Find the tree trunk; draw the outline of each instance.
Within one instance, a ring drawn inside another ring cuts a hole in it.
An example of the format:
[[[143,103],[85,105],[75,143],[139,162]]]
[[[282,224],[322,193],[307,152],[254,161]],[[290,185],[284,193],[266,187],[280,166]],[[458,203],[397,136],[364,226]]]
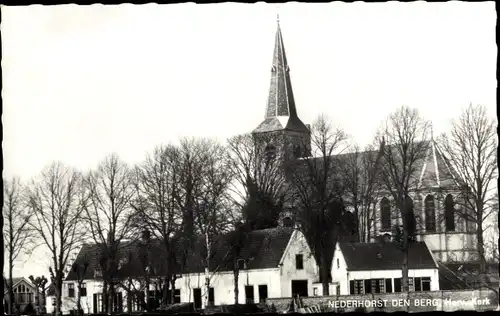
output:
[[[106,277],[103,282],[103,286],[102,301],[102,305],[101,310],[105,312],[108,312],[108,283]]]
[[[80,312],[82,308],[81,307],[81,294],[82,280],[79,280],[78,284],[78,288],[77,305],[78,315],[80,316],[81,314],[81,312]]]
[[[132,293],[131,286],[132,280],[129,279],[127,289],[127,312],[130,313],[132,312]]]
[[[171,279],[170,278],[171,286],[170,284],[171,292],[170,299],[172,305],[175,301],[175,287],[176,277],[175,273],[173,273]]]
[[[204,297],[205,303],[205,309],[208,305],[209,307],[209,295],[210,283],[209,270],[207,266],[205,269],[205,299]]]
[[[145,295],[146,299],[146,311],[149,312],[151,311],[150,296],[150,292],[149,290],[150,284],[148,276],[146,279],[146,283],[145,287],[146,293]]]
[[[236,267],[234,270],[234,289],[235,301],[235,305],[239,305],[239,300],[238,302],[239,294],[239,270],[237,264],[238,264],[236,261]]]
[[[61,298],[62,286],[61,278],[58,276],[56,276],[57,280],[56,281],[55,291],[56,297],[56,302],[55,315],[57,316],[61,315],[61,308],[62,302]],[[59,273],[55,273],[58,274],[59,276]]]
[[[12,315],[13,309],[14,300],[13,283],[12,268],[13,270],[13,258],[12,251],[9,251],[9,297],[9,303],[8,310],[10,315]]]
[[[403,255],[402,276],[403,293],[404,292],[406,292],[408,296],[409,294],[409,290],[408,269],[408,256],[409,240],[408,227],[403,227],[403,237],[402,246],[404,254]],[[407,307],[407,311],[409,311],[409,307]],[[408,225],[403,225],[406,226]]]
[[[324,251],[321,254],[320,263],[321,261],[321,278],[323,290],[323,296],[328,296],[329,294],[329,277],[328,279],[329,274],[326,257]]]

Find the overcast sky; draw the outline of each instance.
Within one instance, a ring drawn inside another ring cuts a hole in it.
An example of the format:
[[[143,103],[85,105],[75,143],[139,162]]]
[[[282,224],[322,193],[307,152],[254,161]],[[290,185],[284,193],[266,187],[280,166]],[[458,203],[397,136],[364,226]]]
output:
[[[448,122],[470,103],[486,105],[496,115],[496,78],[495,5],[493,1],[477,3],[457,2],[433,3],[385,3],[281,4],[211,4],[84,6],[71,5],[51,6],[2,7],[3,132],[4,178],[16,175],[28,180],[55,159],[84,170],[92,168],[108,153],[116,152],[128,163],[137,163],[158,144],[177,140],[182,136],[210,136],[223,140],[232,135],[252,131],[264,118],[269,83],[277,13],[280,20],[299,115],[305,123],[311,123],[318,114],[326,113],[361,145],[369,144],[382,119],[396,108],[404,104],[420,109],[423,116],[433,121],[435,134],[446,131]],[[29,264],[19,265],[14,274],[48,268],[43,258],[36,258]]]

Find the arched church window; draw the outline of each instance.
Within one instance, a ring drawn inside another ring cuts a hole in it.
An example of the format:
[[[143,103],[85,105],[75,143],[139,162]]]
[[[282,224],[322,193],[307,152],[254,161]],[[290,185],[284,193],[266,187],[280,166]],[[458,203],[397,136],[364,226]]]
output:
[[[435,208],[435,201],[433,195],[429,195],[425,198],[424,202],[425,212],[425,227],[427,232],[435,232],[436,230]]]
[[[445,221],[446,231],[455,231],[455,222],[454,218],[455,214],[454,203],[453,196],[450,194],[446,196],[445,201]]]
[[[406,206],[405,204],[406,210],[406,216],[408,232],[410,237],[414,236],[416,232],[416,220],[414,212],[414,204],[413,199],[409,196],[407,196],[406,199]]]
[[[289,217],[288,216],[284,218],[283,221],[283,226],[286,227],[293,227],[293,220]]]
[[[390,229],[391,227],[391,210],[390,203],[388,199],[384,197],[381,201],[380,205],[381,215],[381,223],[382,229]]]

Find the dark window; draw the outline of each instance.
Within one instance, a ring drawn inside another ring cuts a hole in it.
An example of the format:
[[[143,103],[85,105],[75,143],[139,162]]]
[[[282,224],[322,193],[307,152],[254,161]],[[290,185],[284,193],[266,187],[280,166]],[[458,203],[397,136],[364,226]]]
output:
[[[402,279],[400,278],[395,278],[394,281],[394,292],[402,292]]]
[[[337,266],[338,270],[340,267],[340,263],[338,257],[337,259]]]
[[[354,293],[352,294],[364,294],[364,284],[363,280],[354,280]]]
[[[414,285],[415,291],[422,291],[421,282],[421,278],[417,277],[415,278],[414,279]]]
[[[68,286],[68,297],[75,297],[75,288],[73,283],[69,283]]]
[[[80,294],[82,297],[86,297],[87,296],[87,292],[86,283],[82,283],[80,287]]]
[[[445,219],[446,231],[455,231],[455,221],[454,216],[455,218],[455,213],[453,197],[450,193],[449,195],[446,196],[445,203]]]
[[[425,225],[426,231],[430,232],[434,232],[436,231],[435,210],[435,205],[434,198],[432,195],[428,195],[425,199],[424,204],[425,202]]]
[[[51,300],[52,302],[52,306],[56,306],[56,299],[54,296]]]
[[[363,293],[367,294],[372,293],[371,280],[367,279],[369,280],[364,280],[364,288],[365,292]]]
[[[385,293],[385,283],[384,279],[372,279],[371,282],[371,287],[373,291],[373,293]]]
[[[268,290],[267,285],[260,285],[258,286],[259,296],[259,302],[261,303],[265,303],[267,298],[268,298]]]
[[[298,254],[297,256],[296,254],[296,269],[298,270],[302,270],[303,268],[303,256],[302,254]]]
[[[350,283],[350,294],[363,294],[363,284],[364,284],[363,280],[351,280]]]
[[[337,284],[336,287],[336,295],[340,295],[340,285]]]
[[[391,227],[391,210],[390,203],[388,199],[384,197],[381,201],[380,205],[381,213],[381,222],[382,228],[383,230],[390,229]]]
[[[245,292],[246,304],[254,304],[254,289],[253,285],[248,285],[246,286],[245,287]]]
[[[174,303],[180,303],[181,301],[181,290],[179,289],[175,289],[174,292]]]
[[[208,303],[210,306],[214,306],[215,304],[215,299],[214,288],[212,287],[209,288],[208,299]]]
[[[392,293],[392,279],[385,279],[385,293]]]
[[[430,291],[431,289],[431,281],[430,277],[422,277],[421,279],[422,287],[422,291]]]

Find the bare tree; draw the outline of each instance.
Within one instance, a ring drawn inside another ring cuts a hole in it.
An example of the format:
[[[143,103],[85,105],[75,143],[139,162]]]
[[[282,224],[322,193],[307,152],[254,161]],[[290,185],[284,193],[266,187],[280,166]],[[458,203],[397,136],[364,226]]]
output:
[[[484,240],[485,220],[495,211],[491,206],[491,200],[494,196],[493,190],[497,190],[493,182],[498,176],[497,161],[497,147],[498,143],[496,131],[496,123],[493,118],[489,118],[485,106],[475,106],[471,104],[461,113],[459,118],[452,121],[452,128],[450,134],[442,136],[440,143],[445,155],[460,177],[467,185],[464,195],[459,201],[461,207],[457,210],[460,217],[474,224],[476,229],[477,246],[480,262],[480,273],[485,274],[485,244]]]
[[[279,135],[268,133],[266,134],[256,135],[246,134],[234,136],[228,140],[228,148],[231,159],[230,168],[234,175],[234,180],[231,190],[234,194],[234,203],[251,226],[256,229],[267,228],[277,225],[278,216],[285,198],[284,191],[286,180],[285,176],[283,172],[284,168],[283,164],[285,151],[277,149],[276,143],[280,140]]]
[[[486,242],[485,252],[489,252],[489,260],[487,261],[494,262],[499,262],[499,235],[500,237],[499,230],[499,220],[498,222],[499,209],[498,192],[496,192],[491,202],[492,214],[493,214],[492,219],[492,224],[490,225],[491,229],[489,236]]]
[[[12,273],[15,262],[21,253],[28,253],[29,246],[33,244],[33,231],[29,225],[32,215],[26,207],[24,197],[24,189],[18,177],[14,177],[10,180],[3,180],[4,195],[3,212],[4,225],[3,232],[5,246],[4,249],[8,254],[8,259],[9,279],[8,283],[9,297],[8,305],[9,315],[13,312],[12,307],[14,303],[14,299]]]
[[[232,212],[231,208],[229,190],[232,180],[232,173],[229,168],[229,157],[226,148],[214,142],[205,151],[203,160],[205,161],[204,167],[201,171],[203,176],[203,183],[202,188],[196,202],[195,214],[196,228],[204,237],[204,255],[205,259],[203,263],[205,271],[205,292],[204,294],[205,306],[209,305],[209,297],[210,281],[212,276],[210,270],[216,268],[211,265],[213,237],[217,235],[228,231],[231,224],[231,216],[227,216]]]
[[[422,162],[425,158],[429,144],[428,139],[428,134],[430,123],[422,118],[416,109],[412,109],[406,106],[403,106],[388,117],[381,128],[377,137],[382,151],[382,157],[380,166],[382,185],[382,190],[386,193],[391,195],[396,208],[400,214],[403,224],[402,249],[404,253],[403,260],[402,277],[403,289],[404,293],[409,291],[408,275],[408,250],[409,244],[415,233],[415,216],[413,212],[413,204],[410,198],[410,192],[418,187],[418,172],[421,171]]]
[[[132,185],[130,168],[115,154],[111,154],[100,163],[95,171],[91,171],[85,179],[85,184],[87,199],[85,206],[85,223],[95,243],[100,246],[101,251],[99,260],[104,281],[103,292],[103,302],[107,312],[114,313],[115,283],[117,276],[122,247],[130,236],[131,229],[132,209],[130,204],[134,191]]]
[[[338,174],[338,169],[333,156],[346,148],[345,144],[346,136],[341,128],[334,129],[327,116],[321,115],[315,121],[311,128],[311,139],[312,155],[290,163],[287,167],[288,171],[290,190],[293,195],[294,204],[301,210],[299,217],[302,223],[302,228],[320,267],[320,274],[323,287],[323,295],[329,295],[329,288],[330,266],[332,256],[331,249],[339,235],[343,220],[344,210],[342,200],[342,188]]]
[[[33,215],[34,219],[31,224],[37,237],[50,251],[52,264],[51,268],[56,297],[56,315],[61,315],[61,298],[62,284],[69,255],[83,242],[83,231],[81,223],[84,200],[82,185],[82,177],[81,173],[57,161],[43,170],[39,178],[33,181],[28,188],[28,206]]]
[[[377,169],[381,157],[380,151],[372,146],[367,146],[365,151],[360,151],[359,147],[355,145],[352,152],[343,155],[339,155],[336,160],[338,162],[342,181],[344,188],[344,194],[346,198],[346,204],[352,208],[356,219],[356,233],[360,241],[369,243],[376,218],[375,208],[380,188],[380,174]]]
[[[167,297],[170,284],[172,288],[170,300],[173,301],[175,282],[174,280],[176,272],[176,265],[174,261],[175,246],[173,240],[175,233],[179,231],[179,225],[181,218],[176,198],[179,189],[178,164],[180,152],[179,149],[172,145],[156,147],[152,154],[148,154],[145,161],[140,165],[135,168],[134,179],[134,188],[136,193],[132,202],[132,206],[137,214],[140,223],[141,229],[147,229],[157,239],[161,242],[165,261],[165,276],[167,280],[164,290],[164,300],[169,301]]]

